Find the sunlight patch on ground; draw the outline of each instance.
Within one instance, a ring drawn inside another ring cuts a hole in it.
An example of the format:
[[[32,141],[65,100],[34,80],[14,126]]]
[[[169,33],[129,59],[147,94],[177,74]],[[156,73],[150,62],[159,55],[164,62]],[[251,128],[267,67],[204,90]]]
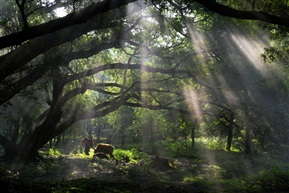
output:
[[[111,168],[113,168],[111,166],[115,165],[115,163],[110,161],[111,160],[104,160],[88,158],[81,158],[68,156],[64,156],[59,159],[59,168],[55,169],[53,173],[54,175],[59,176],[56,178],[65,179],[71,179],[84,178],[93,177],[97,175],[105,175],[110,174],[113,172]],[[51,174],[46,174],[49,175]]]

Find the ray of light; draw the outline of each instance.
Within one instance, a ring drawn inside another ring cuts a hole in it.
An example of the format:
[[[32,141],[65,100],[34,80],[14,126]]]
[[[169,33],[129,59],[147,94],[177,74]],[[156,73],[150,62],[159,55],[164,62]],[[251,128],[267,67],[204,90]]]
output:
[[[203,118],[202,108],[201,99],[205,100],[204,99],[205,94],[201,91],[197,91],[190,88],[188,89],[184,89],[184,95],[188,104],[192,119],[197,121],[198,125],[202,125],[200,124],[204,121]],[[217,162],[216,157],[214,153],[208,149],[203,149],[202,152],[202,158],[205,159],[208,164],[204,164],[202,167],[206,168],[206,175],[211,176],[208,178],[215,180],[219,179],[221,177],[219,169],[220,167]],[[223,189],[221,184],[219,183],[215,183],[216,187],[219,191]],[[206,130],[203,131],[206,132]]]
[[[266,77],[268,76],[267,67],[266,67],[264,62],[261,59],[260,54],[264,52],[263,48],[267,46],[263,43],[255,40],[246,36],[231,34],[231,38],[232,38],[234,44],[237,45],[240,50],[252,66],[254,66],[257,71],[264,77]]]
[[[194,51],[197,53],[199,53],[197,59],[202,63],[206,63],[207,61],[207,57],[205,57],[200,53],[204,53],[204,54],[208,52],[207,42],[206,38],[207,39],[206,35],[198,30],[198,29],[191,27],[189,29],[189,33],[191,41],[194,46]]]
[[[187,104],[188,102],[188,106],[192,116],[196,117],[197,121],[200,122],[202,121],[202,114],[201,105],[199,101],[200,97],[198,95],[197,91],[194,90],[190,88],[183,90],[184,94],[184,95],[186,99]]]

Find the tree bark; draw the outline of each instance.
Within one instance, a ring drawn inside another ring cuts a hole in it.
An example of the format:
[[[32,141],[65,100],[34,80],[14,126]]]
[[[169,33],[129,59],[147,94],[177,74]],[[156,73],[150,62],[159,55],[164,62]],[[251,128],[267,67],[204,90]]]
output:
[[[25,29],[25,30],[2,37],[0,37],[0,49],[5,48],[11,46],[18,45],[28,40],[45,35],[56,32],[57,31],[71,26],[85,23],[91,20],[100,14],[116,9],[134,2],[138,2],[143,5],[138,7],[144,8],[152,5],[151,1],[129,0],[106,0],[98,3],[93,3],[89,6],[78,12],[71,13],[64,17],[56,19],[40,25]],[[215,0],[194,0],[191,2],[196,2],[208,9],[216,13],[220,14],[224,16],[242,19],[258,20],[274,24],[286,26],[288,27],[289,23],[288,19],[270,14],[264,12],[252,11],[242,11],[234,9],[216,2]],[[131,14],[140,10],[134,10],[129,14]],[[155,5],[158,1],[154,1]]]
[[[251,138],[251,129],[249,127],[245,127],[245,133],[246,131],[245,136],[245,154],[249,154],[248,155],[252,153]]]
[[[206,8],[210,10],[223,16],[235,18],[239,19],[254,20],[262,21],[273,24],[282,25],[288,27],[289,27],[289,22],[288,18],[284,17],[277,16],[260,11],[242,11],[235,9],[229,7],[216,2],[216,0],[194,0],[194,2],[196,2],[200,4]]]
[[[145,6],[134,6],[133,9],[127,9],[122,7],[118,9],[113,13],[105,15],[99,15],[99,13],[95,16],[98,16],[87,22],[82,23],[78,25],[73,25],[69,28],[62,28],[58,31],[52,31],[55,33],[46,33],[41,36],[26,39],[26,40],[31,39],[7,54],[0,57],[0,69],[1,67],[0,76],[0,82],[21,68],[36,57],[52,48],[73,40],[91,31],[99,29],[103,29],[115,26],[114,21],[127,16],[133,13],[145,8]],[[2,45],[1,40],[3,37],[9,39],[3,41],[13,41],[13,38],[5,36],[0,38],[0,45]],[[15,39],[22,38],[21,34],[16,36]],[[28,30],[33,29],[32,27]],[[103,13],[103,11],[99,12]]]
[[[244,107],[244,122],[245,138],[245,142],[244,146],[245,150],[244,149],[245,154],[249,155],[249,153],[250,155],[252,151],[251,130],[250,125],[248,125],[249,119],[249,109],[246,107]]]
[[[0,38],[0,49],[12,46],[21,44],[22,42],[52,33],[55,33],[56,31],[64,29],[71,26],[81,24],[88,23],[93,24],[89,22],[99,15],[128,4],[138,0],[121,0],[123,1],[115,0],[107,0],[97,3],[93,3],[89,6],[78,12],[71,13],[64,17],[54,20],[48,22],[34,27],[28,28],[19,32],[8,35]]]
[[[228,130],[227,141],[227,145],[226,149],[229,151],[231,151],[231,148],[233,136],[233,126],[234,116],[234,112],[232,111],[231,110],[230,115]]]
[[[191,128],[191,136],[192,144],[191,144],[193,149],[194,145],[195,147],[195,130],[197,125],[197,121],[195,121],[195,124],[194,122]]]

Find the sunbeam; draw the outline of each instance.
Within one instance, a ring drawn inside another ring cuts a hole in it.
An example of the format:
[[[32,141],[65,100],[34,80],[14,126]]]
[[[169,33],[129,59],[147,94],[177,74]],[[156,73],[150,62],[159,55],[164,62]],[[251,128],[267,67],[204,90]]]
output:
[[[260,56],[263,51],[264,53],[264,49],[265,45],[263,42],[257,41],[251,38],[244,35],[239,35],[231,34],[231,38],[232,38],[234,44],[237,45],[240,50],[244,55],[251,65],[255,67],[255,68],[263,77],[267,77],[268,76],[267,67],[266,67],[264,62],[262,61]]]
[[[197,29],[193,27],[189,27],[189,31],[190,39],[194,47],[194,52],[197,53],[197,59],[198,59],[200,63],[206,63],[208,58],[205,56],[204,55],[208,53],[207,40],[207,38],[205,34]]]
[[[197,92],[192,89],[186,89],[182,92],[184,92],[184,95],[188,104],[188,106],[192,115],[197,118],[198,122],[201,122],[202,120],[202,113],[200,101],[200,97]]]

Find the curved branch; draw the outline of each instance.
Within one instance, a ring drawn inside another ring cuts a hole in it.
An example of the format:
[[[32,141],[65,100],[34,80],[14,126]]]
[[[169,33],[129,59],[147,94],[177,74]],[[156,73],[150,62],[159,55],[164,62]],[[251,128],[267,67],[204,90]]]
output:
[[[178,108],[168,106],[156,105],[151,105],[138,103],[126,102],[124,104],[125,106],[136,107],[146,108],[152,110],[164,110],[177,111],[183,114],[190,114],[190,111]]]
[[[145,72],[161,73],[166,74],[180,73],[187,74],[187,71],[183,70],[177,70],[172,68],[168,69],[160,68],[155,68],[147,65],[137,64],[129,64],[117,63],[113,63],[111,64],[107,64],[90,69],[70,76],[67,80],[67,82],[70,82],[75,80],[78,79],[93,75],[97,73],[105,70],[114,69],[126,69],[137,70],[141,70]]]
[[[104,13],[119,7],[135,2],[144,2],[146,1],[134,0],[121,0],[123,1],[115,0],[108,0],[101,2],[97,3],[93,3],[79,12],[72,13],[62,18],[59,18],[43,24],[23,30],[23,31],[11,34],[6,36],[0,37],[0,49],[5,48],[11,46],[18,45],[25,41],[41,36],[56,32],[57,31],[74,25],[86,23],[94,17],[102,13]],[[256,11],[240,11],[218,3],[214,0],[193,0],[206,8],[219,14],[224,16],[231,17],[239,19],[244,19],[257,20],[279,25],[281,25],[289,27],[289,21],[287,18],[275,16],[264,12]],[[147,2],[147,6],[151,5],[153,4]]]
[[[87,111],[80,114],[76,114],[72,117],[55,128],[54,131],[53,136],[56,136],[60,134],[72,125],[77,122],[81,120],[89,119],[99,117],[104,116],[119,109],[131,96],[129,95],[124,95],[121,97],[119,97],[110,101],[107,101],[97,105],[88,110]]]
[[[14,96],[22,90],[26,88],[28,86],[32,84],[43,76],[48,68],[47,66],[42,67],[42,66],[33,71],[32,73],[17,81],[11,84],[8,84],[4,87],[0,89],[0,105],[12,98]]]
[[[92,90],[97,91],[101,93],[112,95],[118,95],[122,93],[116,92],[118,93],[114,92],[104,91],[106,90],[99,88],[102,87],[109,87],[109,86],[121,88],[125,88],[124,86],[114,83],[99,83],[97,84],[86,84],[78,88],[76,88],[68,92],[64,95],[59,103],[60,106],[67,102],[69,100],[77,95],[82,94],[83,94],[88,90]]]
[[[62,65],[69,64],[69,62],[76,59],[85,58],[89,57],[98,53],[102,51],[103,50],[111,48],[117,45],[118,41],[118,40],[106,43],[102,43],[88,50],[84,51],[68,53],[64,55],[58,55],[54,57],[52,56],[42,64],[38,67],[34,69],[31,73],[24,77],[10,84],[5,84],[5,86],[4,87],[0,89],[0,104],[2,104],[13,97],[14,96],[22,90],[26,88],[28,86],[32,84],[39,79],[48,71],[51,69],[55,68],[56,63],[57,64],[61,64]]]
[[[0,37],[0,49],[11,46],[18,45],[25,41],[41,36],[56,32],[57,31],[74,25],[86,23],[94,17],[98,15],[120,7],[136,1],[138,0],[121,0],[123,1],[115,0],[107,0],[97,3],[93,3],[89,6],[78,12],[72,13],[62,18],[57,19],[34,27],[32,27],[16,33],[2,37]]]
[[[216,2],[216,0],[194,0],[194,2],[196,2],[206,8],[210,10],[223,16],[230,17],[238,19],[253,20],[257,20],[262,21],[273,24],[282,25],[288,27],[289,27],[289,19],[284,17],[281,17],[270,14],[260,11],[242,11],[234,9]]]

